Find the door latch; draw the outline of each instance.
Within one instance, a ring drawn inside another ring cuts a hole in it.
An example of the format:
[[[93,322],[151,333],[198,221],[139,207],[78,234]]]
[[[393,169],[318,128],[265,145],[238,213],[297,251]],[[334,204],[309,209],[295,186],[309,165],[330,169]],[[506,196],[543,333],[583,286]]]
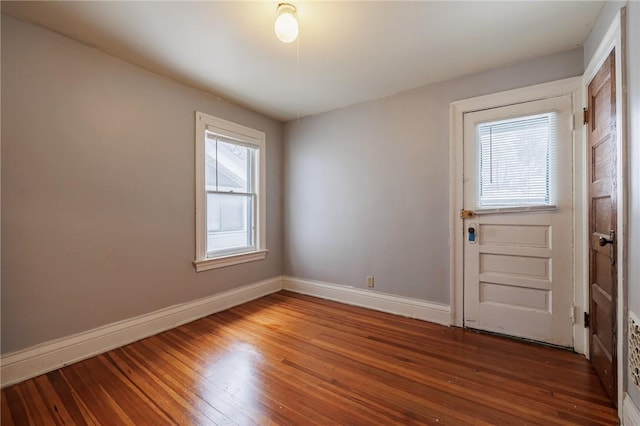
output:
[[[460,210],[460,218],[462,219],[466,219],[470,218],[474,216],[474,212],[471,210],[467,210],[464,209]]]

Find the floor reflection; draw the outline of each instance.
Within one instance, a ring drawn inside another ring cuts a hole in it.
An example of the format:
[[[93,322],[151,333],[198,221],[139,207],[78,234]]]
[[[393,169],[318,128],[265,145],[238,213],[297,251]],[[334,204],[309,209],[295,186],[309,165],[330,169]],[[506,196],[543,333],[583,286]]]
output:
[[[241,342],[235,342],[222,354],[207,366],[201,389],[201,396],[204,400],[212,405],[220,407],[225,406],[225,415],[242,416],[244,411],[254,411],[251,416],[255,415],[255,411],[260,409],[260,395],[262,395],[262,385],[260,367],[264,362],[264,357],[258,349],[249,343]]]

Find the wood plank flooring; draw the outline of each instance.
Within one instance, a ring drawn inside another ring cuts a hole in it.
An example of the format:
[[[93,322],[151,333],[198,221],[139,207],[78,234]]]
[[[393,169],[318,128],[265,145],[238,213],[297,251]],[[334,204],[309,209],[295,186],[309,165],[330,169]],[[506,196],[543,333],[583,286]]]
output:
[[[268,425],[272,424],[411,425],[423,424],[480,425],[558,425],[618,425],[617,414],[586,358],[569,352],[454,328],[450,328],[282,291],[4,389],[1,394],[1,425],[107,424],[162,425],[167,424]]]

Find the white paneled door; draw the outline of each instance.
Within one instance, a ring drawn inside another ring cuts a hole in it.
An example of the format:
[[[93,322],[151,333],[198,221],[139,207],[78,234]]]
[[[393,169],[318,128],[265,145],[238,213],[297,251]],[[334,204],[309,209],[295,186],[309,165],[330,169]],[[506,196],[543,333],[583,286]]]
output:
[[[468,113],[464,114],[464,213],[467,217],[464,221],[464,323],[466,327],[489,331],[567,347],[573,347],[572,329],[573,325],[573,257],[572,144],[573,136],[571,95],[563,96]]]

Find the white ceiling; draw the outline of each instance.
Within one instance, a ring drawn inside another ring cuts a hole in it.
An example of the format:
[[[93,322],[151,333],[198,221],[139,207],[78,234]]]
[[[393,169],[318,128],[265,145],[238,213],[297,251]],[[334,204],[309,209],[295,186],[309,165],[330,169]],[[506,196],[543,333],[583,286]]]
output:
[[[2,12],[46,27],[142,67],[219,96],[279,120],[315,114],[437,82],[581,46],[599,13],[604,1],[527,1],[489,2],[485,1],[403,2],[321,2],[292,0],[298,10],[300,33],[298,41],[288,45],[278,41],[273,32],[277,1],[248,2],[2,2]]]

